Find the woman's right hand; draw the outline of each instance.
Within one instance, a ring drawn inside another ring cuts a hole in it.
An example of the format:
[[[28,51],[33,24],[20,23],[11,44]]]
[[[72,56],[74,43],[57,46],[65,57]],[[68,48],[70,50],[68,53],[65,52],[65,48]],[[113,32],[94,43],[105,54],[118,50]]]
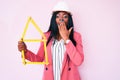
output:
[[[25,53],[27,52],[27,48],[26,44],[22,41],[18,41],[18,50],[21,52],[23,49]]]

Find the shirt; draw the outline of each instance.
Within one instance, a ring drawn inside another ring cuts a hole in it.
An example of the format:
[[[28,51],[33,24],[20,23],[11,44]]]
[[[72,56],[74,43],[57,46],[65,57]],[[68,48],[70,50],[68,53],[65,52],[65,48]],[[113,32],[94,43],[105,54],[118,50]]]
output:
[[[64,56],[64,53],[66,49],[64,44],[64,40],[62,38],[60,41],[56,40],[53,41],[52,47],[52,51],[53,63],[53,68],[54,80],[60,80],[62,68],[62,64]]]

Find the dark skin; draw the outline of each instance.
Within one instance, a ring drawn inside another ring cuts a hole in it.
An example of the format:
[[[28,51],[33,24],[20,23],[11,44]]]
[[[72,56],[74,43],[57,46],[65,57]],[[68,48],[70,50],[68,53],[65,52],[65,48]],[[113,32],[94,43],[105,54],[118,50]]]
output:
[[[63,11],[62,11],[60,12],[56,15],[56,22],[58,26],[59,32],[58,37],[57,35],[57,40],[59,40],[63,39],[64,41],[65,43],[67,39],[68,41],[69,37],[69,36],[71,32],[72,28],[71,27],[68,31],[66,26],[68,23],[68,13]],[[26,44],[22,41],[18,41],[18,50],[21,52],[23,49],[25,53],[27,52],[27,48]]]

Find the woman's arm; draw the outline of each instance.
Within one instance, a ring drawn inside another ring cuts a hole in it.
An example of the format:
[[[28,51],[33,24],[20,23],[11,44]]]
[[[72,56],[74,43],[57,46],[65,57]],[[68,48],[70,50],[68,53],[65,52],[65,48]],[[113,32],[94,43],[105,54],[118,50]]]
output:
[[[25,58],[30,61],[34,62],[38,62],[38,61],[42,62],[44,59],[44,53],[45,55],[44,50],[44,42],[43,43],[42,41],[39,49],[37,53],[38,54],[35,54],[29,50],[28,49],[25,55]],[[47,32],[43,34],[47,37],[46,38],[47,40],[50,34],[50,32]]]
[[[27,52],[25,54],[25,58],[30,61],[35,62],[42,62],[44,59],[44,47],[43,42],[42,42],[38,51],[37,54],[35,54],[29,50],[27,50]]]
[[[66,45],[66,50],[69,56],[71,61],[76,65],[79,65],[83,62],[84,58],[83,49],[81,35],[79,33],[75,32],[74,33],[74,38],[76,42],[76,46],[73,45],[72,41],[71,41],[67,44]]]

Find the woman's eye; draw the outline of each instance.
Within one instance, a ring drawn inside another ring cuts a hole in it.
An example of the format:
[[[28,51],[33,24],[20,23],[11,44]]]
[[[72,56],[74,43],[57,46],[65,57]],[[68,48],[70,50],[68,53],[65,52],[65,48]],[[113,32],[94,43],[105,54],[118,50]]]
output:
[[[58,14],[56,17],[57,18],[59,18]]]
[[[65,18],[68,18],[68,16],[66,15],[62,16]]]

